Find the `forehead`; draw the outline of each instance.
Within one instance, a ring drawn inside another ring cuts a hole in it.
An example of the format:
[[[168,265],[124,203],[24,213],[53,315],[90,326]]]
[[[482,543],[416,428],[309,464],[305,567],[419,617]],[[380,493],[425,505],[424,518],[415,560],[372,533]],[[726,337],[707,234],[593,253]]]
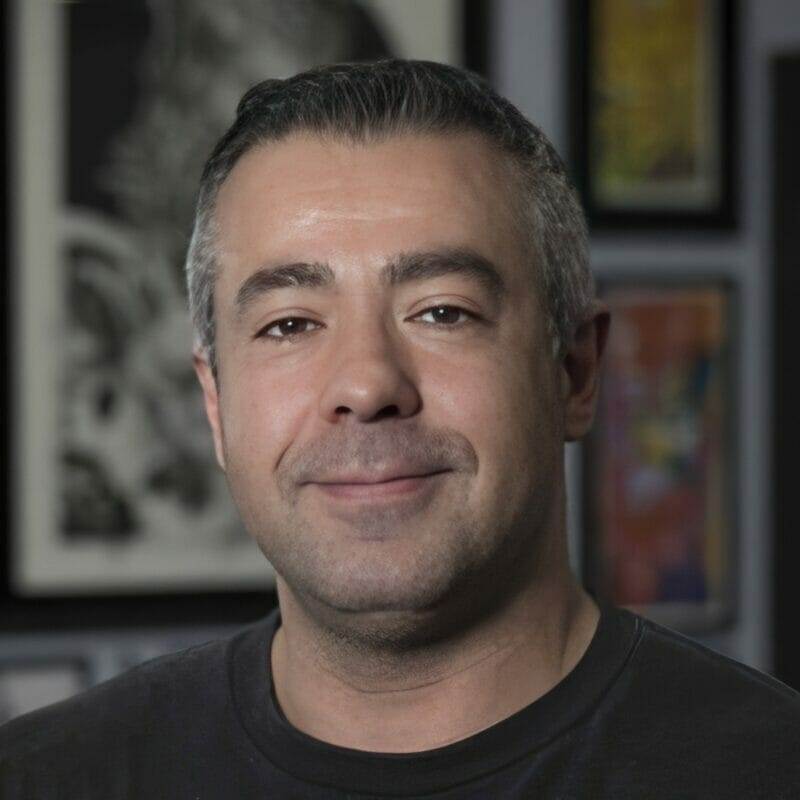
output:
[[[219,192],[216,211],[222,282],[239,279],[269,259],[314,260],[367,263],[380,261],[388,253],[436,247],[470,247],[509,266],[525,257],[519,233],[518,206],[510,164],[478,133],[428,136],[410,135],[392,137],[378,143],[364,144],[300,133],[250,150],[238,161]]]

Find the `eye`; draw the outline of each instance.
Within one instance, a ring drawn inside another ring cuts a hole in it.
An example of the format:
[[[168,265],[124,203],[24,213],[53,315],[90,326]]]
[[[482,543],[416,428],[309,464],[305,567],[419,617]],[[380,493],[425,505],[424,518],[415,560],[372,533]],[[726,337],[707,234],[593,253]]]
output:
[[[267,338],[275,340],[283,340],[292,339],[296,336],[310,332],[309,325],[319,325],[310,319],[299,317],[286,317],[272,322],[258,332],[257,337],[262,338]]]
[[[475,314],[464,309],[458,306],[448,305],[438,305],[424,310],[417,315],[416,318],[430,317],[431,321],[425,321],[425,324],[431,324],[448,327],[459,327],[466,322],[477,318]],[[459,319],[460,316],[467,319]]]
[[[310,333],[322,326],[310,319],[301,317],[286,317],[274,321],[263,328],[256,334],[256,338],[262,338],[269,339],[276,343],[291,341],[300,336]],[[477,319],[477,315],[458,306],[450,305],[440,305],[427,308],[412,318],[422,320],[424,324],[439,327],[446,327],[455,328]],[[424,320],[427,315],[430,320]]]

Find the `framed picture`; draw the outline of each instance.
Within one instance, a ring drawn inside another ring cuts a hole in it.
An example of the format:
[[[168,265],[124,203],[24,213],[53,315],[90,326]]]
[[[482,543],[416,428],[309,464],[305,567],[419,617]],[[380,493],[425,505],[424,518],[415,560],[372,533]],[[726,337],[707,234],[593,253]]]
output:
[[[88,664],[80,658],[60,658],[62,659],[0,661],[0,724],[26,713],[68,698],[90,687],[90,676]]]
[[[588,589],[600,599],[632,609],[656,621],[688,633],[714,630],[733,620],[736,592],[737,551],[735,354],[736,308],[734,285],[724,279],[604,280],[599,292],[613,313],[595,423],[584,445],[584,579]]]
[[[273,570],[242,527],[215,459],[198,387],[191,368],[191,337],[182,272],[200,171],[213,144],[231,122],[237,101],[246,89],[264,78],[286,76],[318,63],[400,55],[481,67],[485,51],[467,9],[483,5],[452,0],[347,0],[337,3],[233,0],[220,4],[125,0],[119,3],[18,0],[5,6],[5,47],[8,186],[6,299],[6,382],[11,388],[6,415],[7,515],[0,567],[0,628],[244,622],[264,614],[275,602]]]
[[[734,43],[735,8],[733,0],[572,0],[571,39],[572,92],[571,99],[572,168],[593,228],[729,228],[735,226],[734,157],[736,134],[733,85],[736,66]]]

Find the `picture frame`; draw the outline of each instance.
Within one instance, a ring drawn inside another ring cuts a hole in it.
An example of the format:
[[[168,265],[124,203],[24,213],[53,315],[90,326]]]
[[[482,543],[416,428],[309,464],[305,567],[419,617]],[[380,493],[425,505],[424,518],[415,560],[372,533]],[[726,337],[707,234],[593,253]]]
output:
[[[735,152],[738,146],[735,79],[737,65],[735,0],[664,0],[655,4],[634,0],[570,0],[570,158],[574,179],[580,191],[591,227],[596,230],[623,230],[734,229],[737,223],[736,168]]]
[[[92,687],[90,664],[84,658],[63,656],[55,658],[34,658],[6,659],[0,660],[0,725],[22,715],[43,707],[66,699]]]
[[[191,36],[199,21],[171,17],[172,13],[216,13],[214,7],[129,0],[116,4],[16,0],[3,6],[4,54],[3,150],[9,170],[3,213],[6,303],[5,407],[5,533],[0,550],[0,631],[246,623],[275,607],[274,571],[241,527],[214,459],[198,388],[190,370],[191,339],[180,274],[199,171],[212,143],[191,138],[199,127],[178,113],[171,122],[187,126],[172,142],[167,121],[153,118],[153,92],[163,111],[166,91],[187,89],[158,77],[181,75],[162,59],[188,59],[190,74],[216,75],[229,52],[209,45],[192,52]],[[239,96],[229,96],[231,84],[243,90],[265,76],[287,75],[321,61],[370,59],[392,54],[446,61],[486,70],[486,37],[469,9],[487,9],[482,2],[369,0],[353,5],[342,25],[359,27],[346,41],[355,49],[341,52],[300,28],[279,31],[298,45],[294,56],[280,62],[268,57],[255,73],[248,58],[234,63],[219,92],[202,91],[219,105],[198,110],[206,125],[227,128]],[[270,3],[263,3],[265,16],[241,27],[263,50]],[[156,40],[165,24],[185,49],[175,53]],[[156,202],[141,187],[159,185],[162,201]],[[172,188],[170,179],[183,176],[187,184]],[[289,26],[285,13],[276,22]]]
[[[606,277],[598,284],[598,295],[610,306],[612,317],[593,428],[583,444],[583,576],[586,587],[598,600],[627,608],[689,635],[719,630],[735,622],[738,591],[738,473],[736,365],[737,361],[737,292],[735,284],[725,276],[642,276]]]

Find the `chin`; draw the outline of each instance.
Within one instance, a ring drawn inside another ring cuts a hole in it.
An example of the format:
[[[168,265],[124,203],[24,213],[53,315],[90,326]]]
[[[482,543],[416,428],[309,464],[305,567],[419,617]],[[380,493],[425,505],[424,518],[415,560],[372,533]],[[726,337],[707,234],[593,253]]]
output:
[[[287,578],[287,582],[294,590],[298,589],[332,610],[348,614],[417,614],[433,609],[441,603],[451,590],[453,579],[452,570],[422,570],[418,564],[372,564],[350,560],[339,565],[339,569],[330,569],[310,580],[307,574],[297,581]]]
[[[415,520],[390,536],[367,536],[363,527],[355,534],[345,526],[332,526],[322,530],[299,517],[259,525],[256,539],[263,553],[275,569],[287,593],[314,619],[326,628],[371,631],[374,636],[407,637],[431,626],[435,621],[459,615],[474,617],[491,597],[502,592],[502,587],[490,588],[489,583],[508,572],[503,567],[509,556],[504,551],[508,543],[496,526],[483,519],[469,518],[464,510],[456,519]]]
[[[398,652],[429,644],[451,635],[454,629],[468,627],[481,617],[500,591],[492,591],[486,582],[488,575],[459,559],[447,559],[440,555],[420,562],[412,559],[387,570],[386,565],[357,563],[352,558],[338,562],[338,570],[330,564],[313,579],[308,572],[301,575],[279,573],[293,597],[317,623],[335,635],[338,640],[348,642],[352,645]]]

